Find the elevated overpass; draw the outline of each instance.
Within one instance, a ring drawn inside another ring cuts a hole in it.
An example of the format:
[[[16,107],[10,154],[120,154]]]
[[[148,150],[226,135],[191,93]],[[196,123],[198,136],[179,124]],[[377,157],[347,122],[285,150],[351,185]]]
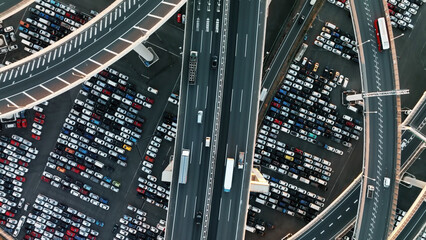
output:
[[[401,152],[400,147],[400,139],[401,135],[400,128],[401,119],[400,112],[400,97],[392,95],[364,98],[365,114],[364,128],[365,132],[364,136],[363,175],[361,182],[361,192],[359,198],[359,205],[355,227],[355,239],[371,240],[387,238],[393,224],[393,217],[395,213],[399,182],[399,173]],[[389,18],[389,14],[386,1],[361,1],[351,0],[351,12],[357,43],[364,43],[359,46],[359,55],[362,89],[363,93],[399,90],[399,79],[395,48],[392,29]],[[378,51],[374,24],[374,20],[380,17],[385,17],[390,40],[390,50]],[[371,199],[366,198],[367,185],[373,185],[375,189]],[[388,177],[392,180],[388,189],[383,186],[383,177]],[[366,42],[367,38],[373,41]]]
[[[0,69],[0,117],[18,112],[24,109],[29,108],[56,96],[80,84],[101,70],[118,60],[151,35],[175,13],[187,1],[183,0],[117,0],[93,19],[71,34],[43,50],[19,61]]]

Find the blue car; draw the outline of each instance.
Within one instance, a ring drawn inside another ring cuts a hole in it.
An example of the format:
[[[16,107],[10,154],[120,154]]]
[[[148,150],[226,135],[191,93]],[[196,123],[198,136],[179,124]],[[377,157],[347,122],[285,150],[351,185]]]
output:
[[[79,147],[78,150],[80,152],[83,154],[87,154],[88,152],[86,149]]]
[[[79,152],[75,152],[75,156],[78,158],[84,159],[85,156],[83,154]]]
[[[129,140],[135,143],[137,142],[137,139],[131,136],[129,139],[131,139]]]
[[[94,136],[86,132],[85,132],[83,136],[89,139],[89,140],[93,140],[94,138]]]
[[[270,107],[270,110],[275,111],[273,112],[279,113],[279,110],[278,109],[274,107]]]
[[[127,157],[120,154],[119,153],[118,158],[123,161],[127,161]]]
[[[280,93],[284,95],[287,95],[287,91],[286,91],[282,89],[280,89],[279,92]]]
[[[279,179],[272,177],[270,177],[270,180],[274,182],[279,183]]]
[[[339,49],[337,50],[343,51],[343,46],[339,45],[340,44],[335,44],[334,48]]]
[[[93,118],[91,118],[90,121],[91,122],[97,125],[101,124],[99,123],[101,122]]]
[[[316,128],[320,131],[325,132],[325,129],[323,127],[319,126]]]
[[[105,199],[101,197],[100,198],[99,200],[101,203],[108,204],[109,200],[105,198]]]
[[[67,135],[71,134],[70,133],[70,131],[68,129],[64,128],[62,128],[62,133],[66,134]]]
[[[106,176],[104,176],[103,179],[105,182],[110,183],[112,182],[112,179]]]
[[[89,191],[91,191],[92,187],[86,184],[85,185],[84,183],[83,188]]]
[[[101,227],[105,226],[104,225],[104,222],[98,220],[97,219],[95,224]]]
[[[82,90],[87,91],[85,92],[90,92],[90,88],[88,86],[84,85],[82,86]]]
[[[295,123],[296,127],[303,129],[304,125],[300,123],[296,123],[296,125]]]
[[[287,107],[290,107],[291,105],[291,104],[285,101],[283,101],[282,104]]]
[[[28,29],[21,26],[19,26],[19,30],[25,33],[28,33]]]
[[[125,97],[130,100],[133,101],[134,99],[134,97],[129,94],[125,94],[127,95]]]
[[[280,104],[281,104],[281,99],[279,99],[276,97],[274,97],[273,100],[274,101]]]
[[[60,26],[57,25],[53,23],[52,22],[50,26],[58,31],[60,30]]]

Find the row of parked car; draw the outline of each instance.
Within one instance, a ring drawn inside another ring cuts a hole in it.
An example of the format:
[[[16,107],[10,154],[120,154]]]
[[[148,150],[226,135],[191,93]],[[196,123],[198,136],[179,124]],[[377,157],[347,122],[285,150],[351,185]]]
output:
[[[270,175],[263,173],[263,176],[268,179],[271,186],[270,191],[266,194],[259,193],[251,194],[250,198],[254,200],[255,203],[264,205],[271,208],[283,213],[301,218],[308,222],[312,220],[319,212],[324,206],[325,198],[321,196],[296,186],[287,182],[270,176]],[[275,193],[273,189],[279,189],[286,189],[285,195]]]
[[[392,26],[401,30],[404,31],[408,29],[413,29],[414,27],[412,19],[418,13],[420,6],[423,2],[422,1],[394,0],[388,0],[388,7],[390,15],[390,18]]]
[[[84,201],[89,202],[95,206],[97,206],[105,210],[109,210],[110,206],[108,204],[108,199],[100,196],[92,191],[92,187],[88,184],[84,184],[78,180],[74,180],[71,176],[65,175],[63,179],[59,176],[51,173],[47,171],[44,171],[41,178],[44,182],[48,183],[53,186],[61,189],[68,192],[72,195]]]
[[[358,140],[362,129],[358,124],[356,130],[352,118],[346,115],[340,118],[335,104],[330,103],[330,92],[342,82],[344,78],[334,77],[334,70],[326,68],[321,76],[316,74],[319,64],[317,63],[313,67],[313,61],[306,58],[302,62],[301,66],[291,64],[288,74],[285,75],[284,83],[273,99],[269,110],[264,120],[264,124],[276,129],[325,148],[339,155],[343,155],[343,151],[317,141],[318,136],[323,136],[334,139],[338,142],[344,141],[347,147],[352,139]],[[345,124],[350,131],[343,130]]]
[[[141,195],[145,198],[147,202],[163,209],[168,210],[168,203],[170,196],[170,190],[168,186],[162,186],[158,183],[157,182],[157,177],[156,177],[152,175],[147,175],[147,177],[145,178],[141,176],[138,179],[138,186],[136,189],[137,193]]]
[[[33,125],[32,123],[31,136],[32,138],[38,141],[41,139],[41,135],[42,133],[41,131],[43,127],[43,125],[45,121],[45,114],[41,113],[45,110],[41,107],[43,106],[34,106],[33,108],[35,111],[35,115]],[[44,105],[47,106],[49,102],[45,102]]]
[[[14,27],[13,26],[9,26],[4,28],[3,27],[0,23],[0,35],[1,33],[4,37],[4,38],[6,41],[2,47],[0,49],[0,54],[4,54],[10,51],[12,51],[18,49],[18,45],[17,45],[13,43],[17,41],[14,31]]]
[[[165,225],[165,221],[161,219],[156,226],[151,225],[146,222],[147,218],[146,217],[147,213],[131,205],[127,205],[127,209],[132,213],[128,215],[126,214],[121,218],[119,220],[119,224],[120,225],[116,224],[113,229],[113,233],[115,233],[115,238],[121,240],[127,239],[131,240],[142,239],[153,239],[162,240],[164,235]]]
[[[85,239],[96,240],[100,233],[93,228],[103,227],[104,223],[89,216],[77,210],[46,196],[39,194],[36,199],[31,212],[29,213],[24,225],[25,233],[24,239],[29,240],[36,239],[47,240],[49,239],[60,240],[64,239],[69,240],[81,240]]]
[[[30,162],[35,159],[38,152],[37,148],[32,147],[32,142],[17,135],[12,135],[12,137],[0,136],[0,225],[3,225],[4,229],[9,232],[12,233],[16,227],[18,221],[14,218],[26,200],[22,198],[23,186],[26,181],[25,174],[29,172],[28,167]]]
[[[36,0],[34,7],[29,7],[29,11],[30,16],[25,19],[25,21],[21,20],[19,28],[19,37],[22,37],[21,42],[25,45],[24,50],[30,53],[33,53],[42,49],[57,41],[76,29],[88,21],[88,16],[81,14],[68,6],[59,2],[52,0]]]
[[[335,24],[328,22],[326,22],[324,27],[323,27],[321,32],[314,41],[314,45],[315,45],[333,53],[347,60],[351,60],[356,63],[358,63],[358,55],[357,44],[354,38],[351,34],[345,32],[339,28]]]
[[[266,229],[275,229],[275,225],[269,222],[267,222],[257,216],[260,212],[261,214],[261,209],[257,207],[253,206],[249,204],[248,209],[247,220],[245,229],[250,232],[259,234],[260,236],[264,236],[265,234]]]
[[[286,175],[291,178],[301,182],[325,189],[332,173],[331,162],[327,160],[303,151],[300,149],[277,140],[273,138],[274,133],[269,133],[270,127],[263,125],[258,136],[255,152],[254,163],[259,164],[282,175]],[[268,134],[264,136],[262,133]],[[263,148],[265,150],[259,150]]]

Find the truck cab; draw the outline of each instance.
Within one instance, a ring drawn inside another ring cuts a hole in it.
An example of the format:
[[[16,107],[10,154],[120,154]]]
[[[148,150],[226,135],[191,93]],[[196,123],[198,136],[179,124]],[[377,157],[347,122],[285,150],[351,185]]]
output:
[[[369,199],[373,198],[373,195],[375,188],[373,185],[368,185],[367,194],[367,198],[371,198]]]

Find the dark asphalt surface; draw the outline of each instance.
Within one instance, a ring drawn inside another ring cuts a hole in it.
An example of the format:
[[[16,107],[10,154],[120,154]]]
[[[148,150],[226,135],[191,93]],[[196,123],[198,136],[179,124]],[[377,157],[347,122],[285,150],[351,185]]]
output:
[[[17,105],[24,106],[34,101],[23,93],[25,91],[30,95],[32,95],[36,100],[51,94],[42,87],[36,87],[30,90],[27,89],[43,83],[48,88],[56,92],[67,85],[57,78],[57,76],[71,83],[79,79],[72,75],[70,71],[63,73],[63,69],[69,69],[74,68],[86,74],[99,68],[99,65],[95,64],[91,61],[86,62],[82,62],[82,59],[87,59],[90,55],[93,61],[103,63],[107,62],[114,56],[110,51],[119,52],[125,47],[129,46],[128,42],[119,40],[120,36],[131,41],[135,41],[137,36],[140,36],[140,31],[135,28],[121,27],[139,25],[148,29],[159,20],[153,17],[146,16],[150,11],[159,4],[158,1],[148,1],[136,7],[134,6],[127,10],[126,14],[117,15],[108,15],[108,24],[103,24],[102,31],[98,29],[99,36],[95,34],[94,26],[92,31],[88,30],[59,48],[58,55],[55,51],[50,52],[52,56],[52,62],[48,53],[28,63],[24,66],[20,65],[18,70],[14,69],[0,73],[0,77],[7,82],[3,84],[0,90],[0,95],[3,99],[0,102],[0,112],[4,113],[10,111],[4,98],[8,97],[10,101],[14,101]],[[167,9],[161,8],[161,15],[166,13]],[[114,31],[107,30],[110,26]],[[109,51],[103,50],[107,46]],[[145,16],[141,21],[140,16]],[[9,81],[14,76],[14,81]],[[129,35],[137,32],[137,34]],[[88,40],[86,43],[86,36]],[[103,42],[106,44],[99,44]]]
[[[218,153],[215,177],[215,184],[213,196],[212,214],[210,220],[209,239],[244,239],[245,228],[251,169],[251,162],[254,152],[254,142],[256,131],[258,102],[256,96],[259,92],[262,67],[261,63],[263,54],[264,32],[266,26],[265,11],[266,1],[257,1],[247,2],[231,2],[230,11],[230,32],[228,36],[227,65],[225,76],[224,104],[222,110],[220,134]],[[236,163],[234,167],[231,191],[227,193],[223,191],[226,163],[227,157],[233,157]],[[237,164],[239,152],[245,152],[245,161],[243,170],[237,168]]]
[[[211,153],[211,149],[204,146],[206,136],[212,137],[211,145],[215,144],[212,134],[214,118],[217,71],[210,71],[211,62],[211,56],[218,55],[219,35],[214,32],[214,19],[218,18],[221,19],[221,14],[214,11],[207,11],[207,4],[201,4],[199,12],[194,4],[188,4],[186,14],[187,14],[185,31],[186,35],[183,48],[184,56],[182,71],[182,75],[179,113],[178,122],[179,127],[177,134],[174,165],[173,178],[170,195],[169,210],[167,218],[167,239],[178,239],[183,238],[198,239],[201,235],[201,225],[196,225],[194,222],[195,213],[199,211],[204,212],[204,207],[209,164]],[[188,173],[188,179],[186,184],[178,184],[177,180],[179,175],[180,157],[182,149],[191,149]],[[188,77],[187,73],[189,52],[192,50],[198,51],[198,55],[197,76],[196,85],[188,85]],[[197,124],[197,112],[203,109],[203,124]],[[196,18],[200,19],[199,31],[196,31]],[[210,22],[208,32],[206,24],[208,18]]]
[[[3,12],[7,10],[13,6],[16,5],[16,0],[4,0],[0,1],[0,12]]]
[[[360,239],[384,239],[388,233],[392,208],[393,192],[395,177],[396,155],[396,96],[388,96],[386,97],[377,97],[368,98],[364,101],[365,111],[377,111],[377,114],[369,114],[369,126],[368,141],[369,149],[367,153],[369,161],[364,173],[369,177],[363,179],[362,192],[360,196],[360,203],[355,230],[356,237]],[[372,92],[392,90],[395,89],[391,69],[392,61],[390,51],[378,52],[373,21],[379,17],[383,16],[383,6],[378,2],[371,1],[369,2],[356,2],[355,8],[358,16],[358,23],[360,30],[362,41],[373,40],[363,45],[365,62],[360,59],[361,69],[364,69],[363,88],[363,92]],[[367,185],[373,185],[375,188],[373,199],[366,199]],[[389,188],[384,188],[382,184],[384,176],[391,178],[391,184]]]
[[[423,202],[415,213],[411,219],[409,223],[399,235],[396,239],[399,240],[404,240],[419,239],[415,237],[417,237],[421,236],[424,231],[424,225],[426,221],[425,219],[426,209],[426,203],[424,202]]]
[[[146,203],[136,194],[137,176],[147,177],[145,173],[141,173],[140,166],[141,160],[156,126],[164,111],[177,114],[177,106],[167,102],[168,97],[172,91],[177,92],[181,59],[178,54],[183,38],[183,32],[170,21],[158,30],[156,35],[149,39],[147,46],[152,46],[160,58],[158,62],[148,69],[143,66],[135,52],[131,52],[113,65],[113,68],[129,76],[131,81],[136,87],[138,91],[155,99],[152,109],[142,109],[142,116],[146,118],[141,139],[136,147],[129,154],[129,165],[126,169],[114,164],[115,172],[105,172],[111,177],[121,182],[122,186],[119,193],[115,193],[89,181],[95,192],[107,197],[111,203],[111,209],[107,212],[74,197],[40,181],[41,174],[43,170],[49,153],[53,148],[65,118],[77,94],[80,87],[71,90],[49,101],[49,105],[44,108],[46,120],[42,133],[40,142],[34,142],[40,151],[36,160],[30,164],[30,171],[26,174],[27,180],[24,186],[24,191],[23,195],[28,203],[32,204],[37,194],[41,193],[65,203],[76,209],[105,222],[105,228],[96,228],[101,234],[100,239],[112,239],[111,231],[113,226],[126,212],[127,203],[140,208],[147,212],[147,224],[154,225],[161,219],[165,219],[167,211]],[[167,183],[160,182],[161,174],[169,161],[174,142],[170,143],[164,140],[162,144],[154,166],[153,173],[158,179],[157,184],[167,187]],[[17,129],[2,131],[2,135],[18,134],[30,140],[30,127],[25,130]],[[159,94],[154,96],[146,91],[147,85],[159,89]],[[27,111],[27,119],[31,125],[34,111]],[[69,175],[88,184],[88,180],[74,174]],[[158,39],[170,39],[171,41],[164,44]],[[151,72],[149,78],[144,77],[147,71]],[[62,176],[58,171],[48,170],[53,173]],[[159,44],[163,46],[158,49]]]

